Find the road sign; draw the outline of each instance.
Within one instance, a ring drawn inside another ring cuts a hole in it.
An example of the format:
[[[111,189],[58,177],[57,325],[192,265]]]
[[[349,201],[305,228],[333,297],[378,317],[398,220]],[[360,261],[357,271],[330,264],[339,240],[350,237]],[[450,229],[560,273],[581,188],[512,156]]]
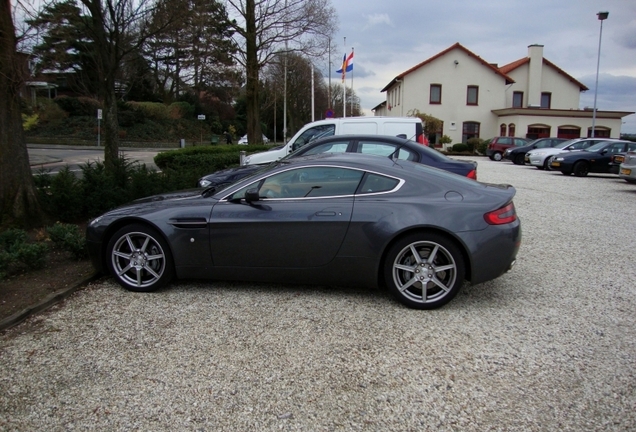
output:
[[[327,109],[325,113],[325,117],[328,118],[333,118],[334,116],[334,111],[331,109]]]
[[[201,114],[199,115],[198,115],[197,119],[200,120],[205,120],[206,118],[206,116]]]
[[[98,109],[97,112],[97,119],[101,119],[100,120],[103,118],[102,115],[102,109]]]

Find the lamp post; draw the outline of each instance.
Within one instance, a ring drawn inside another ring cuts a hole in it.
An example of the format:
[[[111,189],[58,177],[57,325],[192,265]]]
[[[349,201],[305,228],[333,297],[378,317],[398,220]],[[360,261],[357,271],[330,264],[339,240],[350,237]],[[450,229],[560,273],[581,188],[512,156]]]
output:
[[[600,61],[601,43],[602,35],[603,21],[608,18],[609,12],[606,11],[597,13],[598,20],[601,20],[599,37],[598,54],[597,62],[596,79],[595,86],[594,101],[592,122],[592,126],[591,137],[594,138],[595,136],[595,128],[596,118],[597,104],[598,82]]]

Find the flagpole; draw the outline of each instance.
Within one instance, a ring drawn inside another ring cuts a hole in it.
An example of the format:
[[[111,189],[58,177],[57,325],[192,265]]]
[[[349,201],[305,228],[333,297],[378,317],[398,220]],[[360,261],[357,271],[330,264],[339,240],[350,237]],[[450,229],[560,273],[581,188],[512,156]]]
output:
[[[353,114],[353,105],[354,101],[353,94],[353,68],[351,71],[351,85],[352,93],[351,102],[351,107],[350,112],[352,116]],[[352,47],[352,57],[354,52],[354,47]]]
[[[342,74],[343,78],[342,80],[343,86],[343,117],[346,118],[346,82],[345,78],[346,74],[346,37],[344,37],[345,55],[345,62],[343,62],[343,70]]]

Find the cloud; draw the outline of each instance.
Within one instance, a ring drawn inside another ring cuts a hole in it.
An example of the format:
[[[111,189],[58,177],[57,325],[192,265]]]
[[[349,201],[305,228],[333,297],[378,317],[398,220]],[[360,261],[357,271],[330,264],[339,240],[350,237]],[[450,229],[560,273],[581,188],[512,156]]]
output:
[[[630,49],[636,49],[636,20],[630,22],[627,26],[622,27],[617,33],[615,37],[615,41],[621,46]]]
[[[376,26],[381,25],[387,25],[391,27],[395,27],[394,26],[388,14],[385,13],[371,14],[366,16],[366,22],[364,26],[363,25],[363,30],[367,30]]]

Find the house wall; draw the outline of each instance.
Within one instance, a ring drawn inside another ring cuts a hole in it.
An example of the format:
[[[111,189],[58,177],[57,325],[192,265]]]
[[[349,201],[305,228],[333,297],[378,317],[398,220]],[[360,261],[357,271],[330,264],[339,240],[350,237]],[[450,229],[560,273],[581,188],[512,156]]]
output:
[[[505,103],[505,81],[503,77],[486,67],[477,60],[460,49],[455,49],[405,76],[403,82],[395,84],[387,93],[387,106],[391,103],[391,110],[386,110],[389,116],[407,116],[410,110],[417,109],[423,113],[429,114],[444,121],[443,134],[447,135],[456,143],[462,141],[462,129],[464,121],[472,121],[480,123],[480,136],[485,137],[492,136],[498,128],[497,117],[490,110],[501,108]],[[442,84],[441,104],[430,104],[430,84]],[[479,87],[477,106],[467,105],[467,85],[475,85]],[[399,88],[400,97],[396,98],[392,92]],[[395,106],[391,101],[396,102]]]
[[[527,116],[511,115],[509,116],[503,116],[499,117],[501,123],[509,124],[514,122],[517,132],[516,136],[525,137],[529,126],[534,125],[546,125],[551,127],[550,135],[556,137],[559,127],[568,126],[572,126],[579,127],[581,137],[587,137],[588,129],[591,128],[591,118],[578,118],[562,116]],[[610,129],[610,138],[620,138],[620,131],[622,123],[621,119],[597,119],[596,126]]]
[[[542,86],[539,90],[539,94],[536,99],[540,102],[540,96],[541,92],[548,92],[552,94],[551,99],[551,109],[579,109],[580,97],[580,89],[578,85],[572,82],[552,68],[544,65],[541,74],[541,80]],[[529,90],[528,86],[529,66],[527,63],[507,74],[516,82],[506,87],[505,107],[510,108],[512,105],[513,92],[520,91],[524,92],[523,108],[527,108],[529,103]]]

